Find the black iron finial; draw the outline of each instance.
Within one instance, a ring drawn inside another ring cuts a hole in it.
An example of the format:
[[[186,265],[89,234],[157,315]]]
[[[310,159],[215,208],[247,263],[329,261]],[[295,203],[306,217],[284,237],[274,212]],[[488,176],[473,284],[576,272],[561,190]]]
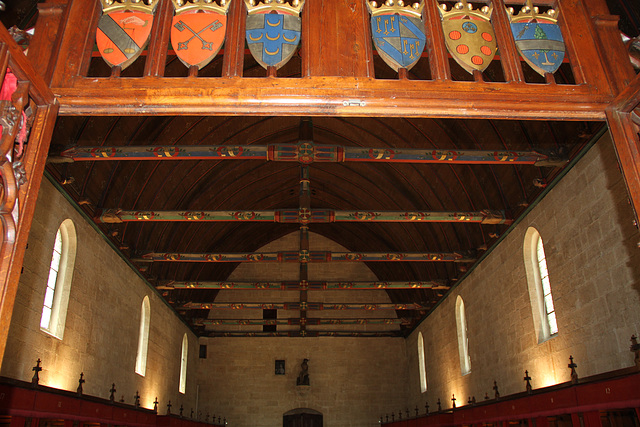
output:
[[[41,362],[40,358],[38,358],[36,364],[32,369],[33,372],[34,370],[34,374],[32,378],[32,384],[34,385],[38,385],[39,381],[39,372],[41,372],[43,368],[39,366]]]
[[[526,389],[527,393],[531,393],[532,391],[532,387],[530,382],[532,378],[529,375],[527,370],[525,370],[525,377],[523,378],[526,383]]]
[[[571,381],[574,385],[578,383],[578,375],[576,371],[577,364],[576,363],[575,364],[572,356],[571,354],[569,358],[570,360],[570,364],[569,362],[568,366],[571,370]]]
[[[157,414],[158,408],[158,404],[159,404],[157,396],[156,397],[153,403],[154,403],[154,409],[153,407],[154,412],[156,412]]]
[[[83,393],[83,383],[85,383],[85,381],[83,377],[84,376],[83,372],[81,372],[79,380],[79,384],[76,391],[78,395],[82,395]]]
[[[455,398],[455,394],[453,394],[452,397],[452,408],[455,409],[456,407],[456,403],[455,403],[457,399]]]
[[[170,400],[169,399],[167,406],[167,415],[170,415],[171,413],[171,409],[172,405]]]
[[[112,383],[112,388],[110,390],[110,395],[109,399],[111,403],[113,403],[115,398],[115,391],[116,393],[115,383]]]
[[[441,405],[440,397],[439,399],[438,397],[437,403],[438,411],[440,412],[442,410]]]
[[[494,379],[494,387],[493,385],[494,395],[495,399],[499,399],[500,398],[500,394],[498,388],[497,382]]]
[[[138,391],[136,391],[134,398],[135,399],[134,404],[136,408],[140,407],[140,396]]]

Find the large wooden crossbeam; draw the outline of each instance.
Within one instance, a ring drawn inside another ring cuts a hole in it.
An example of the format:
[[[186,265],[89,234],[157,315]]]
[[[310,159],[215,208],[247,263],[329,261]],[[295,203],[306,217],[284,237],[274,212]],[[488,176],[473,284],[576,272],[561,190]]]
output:
[[[400,318],[307,318],[302,320],[298,318],[262,319],[209,319],[201,318],[199,319],[192,319],[194,326],[216,326],[220,325],[249,326],[274,325],[284,326],[289,325],[300,325],[302,321],[308,325],[392,325],[409,324],[411,320]]]
[[[133,262],[201,262],[272,263],[293,262],[306,263],[343,262],[465,262],[473,262],[477,259],[469,254],[437,252],[346,252],[312,251],[301,251],[257,252],[227,253],[150,253],[143,255],[142,259],[134,259]]]
[[[157,289],[161,290],[216,289],[253,290],[257,289],[274,290],[330,290],[353,289],[423,289],[446,290],[450,288],[443,280],[433,280],[431,281],[381,281],[377,282],[357,281],[334,282],[318,281],[312,281],[304,282],[300,281],[284,282],[261,282],[209,281],[194,282],[192,281],[173,281],[158,285]]]
[[[306,310],[313,311],[336,310],[425,310],[429,307],[416,303],[402,303],[398,304],[390,303],[333,303],[299,302],[267,303],[248,303],[244,302],[238,303],[201,303],[189,302],[176,308],[179,310],[203,310],[220,309],[243,310],[263,310],[267,309],[286,310]]]
[[[202,336],[213,337],[235,337],[239,338],[248,337],[361,337],[365,338],[378,337],[399,337],[404,335],[399,331],[369,331],[365,332],[359,331],[317,331],[303,329],[299,331],[275,332],[239,332],[217,331],[205,332]]]
[[[495,210],[469,211],[462,212],[446,211],[380,211],[354,210],[350,211],[326,209],[283,209],[260,211],[225,210],[213,211],[184,210],[174,211],[136,210],[108,209],[104,210],[94,219],[98,222],[106,223],[141,222],[163,222],[167,221],[178,222],[265,222],[288,223],[318,223],[351,222],[446,222],[492,224],[510,224],[514,221],[507,217],[505,211]]]
[[[143,160],[147,161],[180,160],[256,160],[310,163],[315,162],[374,162],[397,163],[448,164],[511,164],[545,166],[563,166],[567,160],[555,156],[532,151],[430,149],[353,147],[333,145],[317,145],[310,141],[303,141],[298,144],[277,144],[262,146],[217,145],[201,146],[106,146],[74,147],[63,151],[59,157],[49,158],[51,162],[84,161]]]

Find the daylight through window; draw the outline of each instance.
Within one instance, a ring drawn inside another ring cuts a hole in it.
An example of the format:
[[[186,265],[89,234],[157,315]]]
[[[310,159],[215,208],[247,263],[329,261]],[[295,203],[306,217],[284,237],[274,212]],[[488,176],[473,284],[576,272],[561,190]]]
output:
[[[43,331],[62,340],[66,319],[70,289],[74,268],[77,245],[75,227],[72,220],[66,219],[59,227],[56,234],[53,247],[45,293],[40,326]]]

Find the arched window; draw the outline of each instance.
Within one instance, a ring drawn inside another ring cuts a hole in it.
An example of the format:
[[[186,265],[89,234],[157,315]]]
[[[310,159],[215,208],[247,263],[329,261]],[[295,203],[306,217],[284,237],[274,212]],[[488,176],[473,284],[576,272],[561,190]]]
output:
[[[462,297],[458,295],[456,302],[456,320],[458,340],[459,350],[459,356],[462,376],[469,374],[471,371],[471,362],[469,353],[468,342],[467,325],[464,304]]]
[[[145,376],[147,359],[148,347],[150,316],[150,306],[149,297],[145,296],[142,303],[141,310],[141,315],[139,332],[138,351],[137,349],[135,372],[141,376]]]
[[[43,306],[40,326],[43,331],[59,339],[63,338],[66,320],[68,304],[77,248],[77,238],[74,224],[71,219],[67,219],[61,223],[57,231],[53,248]]]
[[[426,365],[424,347],[424,343],[423,336],[421,332],[419,332],[418,337],[418,356],[419,368],[420,382],[421,392],[423,393],[427,391],[427,384]]]
[[[528,287],[534,322],[535,331],[538,339],[538,343],[542,343],[558,333],[558,330],[547,265],[543,242],[539,233],[535,228],[531,227],[526,231],[523,251]]]
[[[188,345],[188,340],[186,332],[183,337],[182,344],[181,358],[180,373],[179,392],[183,394],[186,392],[187,365]]]

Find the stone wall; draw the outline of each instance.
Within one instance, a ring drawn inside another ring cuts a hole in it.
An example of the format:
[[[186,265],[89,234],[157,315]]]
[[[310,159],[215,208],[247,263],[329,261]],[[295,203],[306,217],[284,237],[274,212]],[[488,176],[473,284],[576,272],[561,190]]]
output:
[[[404,338],[347,338],[343,337],[297,338],[201,338],[200,342],[208,348],[207,359],[199,360],[199,411],[224,415],[234,427],[270,427],[282,425],[283,413],[300,408],[306,408],[323,413],[324,427],[367,427],[378,425],[379,417],[385,412],[405,408],[407,371]],[[227,279],[233,281],[249,281],[267,278],[274,281],[299,280],[299,264],[261,264],[243,263]],[[309,264],[309,280],[336,280],[376,280],[375,276],[362,262],[344,263]],[[308,302],[391,302],[385,290],[317,290],[308,292]],[[308,318],[397,317],[394,310],[355,311],[351,310],[308,311]],[[251,302],[294,302],[300,299],[300,291],[251,291]],[[285,250],[296,250],[299,245],[299,232],[294,232],[261,248],[258,252]],[[315,233],[309,233],[310,249],[316,251],[347,251],[344,247]],[[208,318],[262,318],[262,310],[212,310]],[[307,330],[320,329],[326,331],[367,331],[368,325],[308,325]],[[247,301],[246,290],[221,290],[216,300],[230,302]],[[296,381],[303,358],[309,359],[310,386],[297,386]],[[208,327],[208,331],[261,331],[262,327],[218,326]],[[299,318],[300,312],[296,310],[278,310],[277,318]],[[275,360],[285,360],[286,375],[275,375]],[[398,329],[398,325],[372,325],[373,330]],[[300,330],[298,325],[277,326],[278,331]]]
[[[297,408],[307,408],[323,413],[323,427],[372,427],[378,425],[379,416],[385,412],[405,410],[407,395],[405,386],[407,378],[404,338],[327,338],[201,338],[201,344],[207,345],[207,358],[199,360],[199,408],[204,413],[223,414],[233,427],[281,427],[284,413]],[[310,386],[297,386],[296,381],[303,358],[308,358]],[[285,360],[285,375],[275,375],[275,360]]]
[[[141,406],[151,409],[156,396],[160,402],[160,413],[164,413],[167,401],[172,400],[174,413],[181,403],[187,408],[195,405],[196,385],[194,379],[198,354],[197,338],[146,282],[141,279],[49,182],[45,179],[42,184],[26,251],[3,364],[0,371],[3,376],[30,381],[36,359],[42,359],[41,384],[75,392],[80,372],[85,373],[84,393],[108,399],[112,383],[116,384],[118,401],[123,396],[126,403],[133,403],[136,390],[141,394]],[[40,330],[42,309],[56,232],[61,222],[68,218],[73,220],[77,235],[77,253],[71,286],[65,330],[62,341]],[[150,328],[147,366],[144,378],[134,372],[140,323],[142,301],[146,294],[150,300]],[[178,393],[182,339],[186,332],[189,340],[187,390],[184,395]]]
[[[423,409],[427,400],[433,411],[437,398],[441,399],[443,408],[451,408],[454,393],[459,407],[472,396],[481,401],[486,393],[493,398],[492,382],[496,381],[503,396],[525,390],[524,373],[528,369],[534,389],[570,380],[569,355],[574,356],[579,376],[586,376],[632,366],[633,356],[629,349],[631,335],[640,333],[640,251],[636,246],[640,237],[636,228],[610,138],[606,134],[505,238],[448,296],[406,341],[409,373],[409,404]],[[544,242],[559,331],[557,335],[539,345],[536,337],[524,263],[523,244],[527,227],[536,227]],[[467,317],[471,372],[462,377],[459,361],[455,311],[455,302],[458,295],[463,298]],[[417,341],[419,331],[424,337],[428,385],[427,393],[420,393]]]

